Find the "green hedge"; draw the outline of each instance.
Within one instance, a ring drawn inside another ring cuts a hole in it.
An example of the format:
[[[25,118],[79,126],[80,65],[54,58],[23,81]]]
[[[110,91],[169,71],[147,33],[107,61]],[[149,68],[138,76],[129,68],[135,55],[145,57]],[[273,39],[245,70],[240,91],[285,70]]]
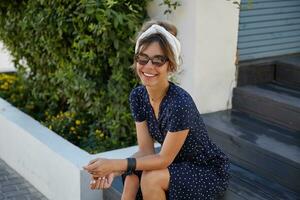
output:
[[[136,144],[133,121],[129,110],[128,97],[130,91],[138,82],[129,67],[132,63],[135,35],[147,17],[145,8],[148,0],[53,0],[49,1],[43,0],[1,0],[0,5],[0,38],[15,58],[14,62],[18,70],[15,78],[2,77],[2,84],[9,84],[9,90],[5,85],[0,90],[0,95],[8,100],[43,123],[48,127],[77,145],[92,153]]]

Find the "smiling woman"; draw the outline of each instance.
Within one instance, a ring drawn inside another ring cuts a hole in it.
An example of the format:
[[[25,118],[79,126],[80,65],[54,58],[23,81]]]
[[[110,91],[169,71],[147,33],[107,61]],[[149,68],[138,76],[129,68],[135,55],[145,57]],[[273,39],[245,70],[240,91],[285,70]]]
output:
[[[134,70],[143,84],[132,90],[129,100],[132,114],[135,121],[139,150],[131,158],[123,159],[111,159],[99,158],[91,161],[85,168],[92,176],[91,189],[102,189],[110,187],[113,177],[118,174],[122,174],[124,185],[122,200],[133,199],[154,199],[159,200],[168,199],[172,200],[191,199],[215,199],[226,190],[228,183],[228,177],[229,162],[227,157],[208,137],[206,127],[198,110],[191,96],[183,89],[168,80],[169,75],[178,69],[180,57],[180,44],[176,37],[177,30],[174,26],[164,22],[150,22],[145,25],[138,37],[135,50]],[[154,152],[154,140],[163,145],[159,153]]]

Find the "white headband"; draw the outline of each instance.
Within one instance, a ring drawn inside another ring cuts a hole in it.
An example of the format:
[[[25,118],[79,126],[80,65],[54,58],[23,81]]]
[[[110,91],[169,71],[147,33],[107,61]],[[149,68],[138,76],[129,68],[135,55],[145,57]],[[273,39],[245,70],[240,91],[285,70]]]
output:
[[[174,35],[169,32],[164,28],[163,27],[156,24],[154,24],[144,32],[141,34],[137,40],[135,48],[135,53],[139,52],[138,51],[140,41],[144,38],[152,34],[159,33],[163,35],[167,40],[171,47],[174,55],[175,57],[176,64],[179,65],[179,58],[181,51],[181,46],[179,41]]]

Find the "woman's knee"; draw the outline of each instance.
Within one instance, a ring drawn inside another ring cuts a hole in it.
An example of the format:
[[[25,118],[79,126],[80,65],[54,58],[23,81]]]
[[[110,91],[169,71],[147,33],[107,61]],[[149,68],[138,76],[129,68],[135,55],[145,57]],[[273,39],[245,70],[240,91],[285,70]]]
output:
[[[168,169],[163,169],[161,170],[143,171],[140,184],[142,189],[146,189],[150,186],[151,188],[155,187],[159,187],[165,190],[169,189],[168,188],[169,182],[170,177]]]

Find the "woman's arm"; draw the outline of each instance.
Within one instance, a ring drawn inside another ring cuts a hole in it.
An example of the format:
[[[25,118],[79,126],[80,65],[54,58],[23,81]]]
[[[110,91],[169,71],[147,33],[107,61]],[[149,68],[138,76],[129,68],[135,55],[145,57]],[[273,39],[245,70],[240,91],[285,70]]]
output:
[[[135,123],[136,127],[137,139],[138,147],[139,147],[138,151],[131,156],[131,157],[138,158],[150,155],[155,153],[154,146],[154,142],[151,136],[150,135],[147,125],[147,122],[145,121],[143,122],[137,122]],[[124,173],[124,171],[115,171],[113,175],[118,176]],[[127,162],[125,159],[125,163],[127,167]]]
[[[173,161],[183,145],[189,131],[189,129],[184,130],[176,132],[168,132],[161,149],[160,153],[154,155],[154,143],[149,133],[144,130],[148,130],[146,122],[137,123],[137,129],[139,146],[139,150],[137,154],[136,163],[136,170],[150,170],[163,169],[168,167]],[[99,177],[105,176],[112,172],[118,172],[127,170],[127,159],[104,159],[96,159],[89,164],[85,169]],[[142,129],[146,132],[141,132]]]
[[[133,157],[137,158],[142,157],[148,155],[154,154],[155,153],[154,148],[154,141],[150,135],[147,125],[147,122],[145,121],[141,122],[137,122],[135,123],[136,125],[137,141],[139,149],[133,156]]]
[[[173,161],[183,145],[188,134],[189,130],[189,129],[185,130],[184,130],[172,133],[168,132],[163,144],[161,150],[158,154],[148,155],[137,159],[136,168],[138,170],[151,170],[164,169],[168,167]]]
[[[141,157],[137,157],[136,162],[136,169],[139,170],[154,170],[167,168],[173,161],[183,145],[189,131],[189,129],[188,129],[176,132],[168,132],[168,133],[162,146],[161,151],[157,154],[148,154]],[[126,171],[127,165],[127,161],[124,159],[113,159],[115,160],[111,160],[117,168],[121,168]]]

